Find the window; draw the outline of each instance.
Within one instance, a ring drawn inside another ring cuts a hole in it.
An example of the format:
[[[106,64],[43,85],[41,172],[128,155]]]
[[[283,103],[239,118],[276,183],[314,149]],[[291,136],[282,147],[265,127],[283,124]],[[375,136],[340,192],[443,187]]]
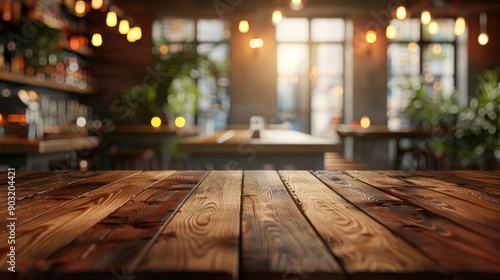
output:
[[[283,121],[289,121],[296,130],[305,131],[317,136],[331,136],[330,124],[340,122],[343,116],[344,90],[344,56],[346,37],[346,23],[344,19],[338,18],[316,18],[312,19],[300,18],[286,18],[276,26],[277,54],[277,76],[278,112]]]
[[[189,50],[194,50],[201,55],[207,55],[211,65],[202,65],[190,76],[196,76],[196,82],[200,95],[197,100],[198,123],[214,122],[215,129],[221,129],[226,126],[230,103],[227,93],[227,87],[229,84],[229,55],[228,36],[229,32],[226,22],[218,19],[197,19],[175,18],[168,18],[155,21],[153,28],[153,41],[155,46],[153,52],[159,54],[177,53]],[[180,103],[184,104],[192,98],[188,96],[179,96]]]
[[[448,95],[452,93],[456,87],[457,65],[457,48],[462,46],[457,43],[457,38],[454,33],[455,19],[436,19],[429,24],[423,26],[418,19],[409,19],[405,20],[392,20],[390,24],[396,28],[395,37],[391,39],[388,48],[388,94],[387,98],[388,116],[388,126],[399,129],[405,119],[404,112],[409,102],[410,92],[404,89],[409,86],[409,81],[421,77],[425,83],[426,92],[431,92]]]

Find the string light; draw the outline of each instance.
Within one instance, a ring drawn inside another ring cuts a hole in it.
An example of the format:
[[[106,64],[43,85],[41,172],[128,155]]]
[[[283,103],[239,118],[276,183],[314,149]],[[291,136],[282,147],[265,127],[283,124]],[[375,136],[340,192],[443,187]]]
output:
[[[291,9],[296,11],[301,10],[304,6],[303,2],[301,1],[303,0],[291,0],[289,6]]]
[[[136,26],[137,27],[132,27],[127,34],[127,40],[130,42],[134,42],[140,40],[142,37],[142,32],[140,27]]]
[[[249,30],[249,22],[245,20],[241,20],[239,23],[238,28],[241,33],[247,33]]]
[[[263,45],[263,40],[260,38],[255,38],[250,40],[249,44],[252,49],[261,48]]]
[[[103,4],[103,0],[92,0],[91,3],[91,7],[96,10],[98,10],[102,8]]]
[[[83,0],[79,0],[75,2],[75,5],[74,10],[76,15],[80,17],[84,16],[86,12],[86,5],[84,1]]]
[[[277,24],[281,22],[283,18],[283,15],[281,11],[279,10],[275,10],[274,12],[273,10],[272,16],[272,20],[273,24]]]
[[[480,30],[481,32],[479,36],[478,37],[478,42],[479,44],[484,46],[485,45],[489,42],[489,36],[488,36],[486,31],[487,27],[487,17],[486,13],[481,13],[480,16]]]
[[[457,18],[455,23],[454,32],[456,36],[462,36],[460,35],[464,34],[466,26],[465,19],[462,17],[458,17],[460,18]]]
[[[112,11],[109,11],[106,18],[106,25],[109,27],[115,27],[117,24],[117,16],[116,12]]]
[[[386,29],[386,36],[388,39],[392,39],[396,38],[397,34],[397,33],[396,29],[394,25],[388,25]]]
[[[93,46],[97,47],[101,46],[103,42],[101,34],[97,33],[94,33],[92,37],[91,42]]]
[[[126,19],[122,20],[121,20],[119,24],[118,30],[120,34],[127,34],[129,32],[130,28],[130,26],[128,20],[124,20]]]
[[[422,12],[421,17],[421,23],[425,25],[429,24],[431,22],[432,18],[432,17],[429,11],[426,10]]]
[[[439,25],[436,21],[432,21],[432,23],[431,21],[428,27],[428,30],[429,34],[434,35],[438,33],[439,29]]]
[[[396,14],[396,18],[400,20],[402,20],[406,18],[406,8],[403,6],[399,6],[398,8],[397,6]]]

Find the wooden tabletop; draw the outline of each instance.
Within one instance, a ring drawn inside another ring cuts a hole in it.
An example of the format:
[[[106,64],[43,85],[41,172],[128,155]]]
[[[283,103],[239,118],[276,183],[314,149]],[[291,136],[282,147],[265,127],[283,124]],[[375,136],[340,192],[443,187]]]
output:
[[[99,143],[98,137],[92,136],[81,136],[77,137],[64,137],[52,139],[38,139],[30,140],[26,138],[0,138],[0,154],[43,154],[61,152],[79,150],[88,150],[97,147]]]
[[[177,171],[111,171],[79,172],[19,171],[14,174],[3,172],[4,180],[15,175],[15,194],[7,192],[6,186],[0,194],[1,203],[0,216],[3,223],[0,241],[0,279],[353,279],[500,279],[500,172],[461,171],[413,172],[391,171]],[[7,196],[16,197],[15,209],[7,210]],[[9,263],[9,255],[15,254],[15,263]],[[6,270],[15,265],[15,274]],[[14,223],[15,231],[5,225]],[[15,244],[8,244],[7,240],[15,240]]]
[[[259,154],[274,154],[278,153],[289,154],[309,154],[313,153],[322,154],[326,152],[340,152],[340,143],[335,140],[317,137],[291,130],[264,130],[260,138],[252,138],[250,130],[220,130],[211,135],[204,135],[187,138],[181,141],[178,146],[180,151],[191,153],[204,153],[209,154],[232,153],[239,153],[247,146],[258,147]]]

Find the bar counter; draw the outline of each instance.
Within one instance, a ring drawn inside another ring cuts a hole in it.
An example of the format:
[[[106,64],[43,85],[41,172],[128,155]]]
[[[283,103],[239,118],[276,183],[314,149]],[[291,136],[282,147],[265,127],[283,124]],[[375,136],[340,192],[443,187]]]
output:
[[[0,279],[354,279],[500,279],[500,171],[433,171],[429,172],[379,171],[187,171],[18,171],[14,173],[2,172],[2,183],[9,181],[0,194],[1,204],[0,215],[3,222],[0,241]],[[7,209],[7,197],[15,197],[15,209]],[[15,185],[15,194],[7,191],[9,185]],[[15,240],[15,244],[8,244],[8,240]]]

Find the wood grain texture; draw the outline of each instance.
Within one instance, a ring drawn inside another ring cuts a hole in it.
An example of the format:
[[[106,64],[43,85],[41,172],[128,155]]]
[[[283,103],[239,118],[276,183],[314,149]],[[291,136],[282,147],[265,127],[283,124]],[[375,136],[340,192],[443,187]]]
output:
[[[82,172],[75,172],[67,175],[68,177],[54,177],[54,181],[40,186],[40,182],[34,183],[37,187],[38,193],[26,197],[16,203],[16,216],[19,220],[19,225],[25,223],[30,222],[47,211],[52,211],[70,201],[88,193],[112,183],[116,182],[134,174],[140,173],[137,171],[117,171],[112,173],[103,173],[95,172],[90,173]],[[0,217],[7,215],[7,209],[1,209]],[[26,185],[28,187],[32,185]]]
[[[135,262],[129,267],[129,271],[134,271],[134,275],[152,273],[157,273],[156,278],[171,276],[181,272],[188,278],[203,272],[203,278],[217,278],[232,279],[238,276],[238,261],[240,226],[240,208],[242,177],[242,171],[212,171],[188,198],[164,229],[160,237],[154,242],[150,248],[145,248],[145,257],[139,256]]]
[[[276,171],[245,171],[244,176],[243,196],[241,269],[242,279],[256,279],[264,277],[268,279],[286,279],[300,275],[308,278],[343,279],[343,271],[328,249],[302,214],[300,210],[290,196]]]
[[[465,179],[470,179],[495,185],[499,187],[495,190],[495,194],[500,195],[500,180],[499,176],[500,171],[487,171],[489,172],[483,171],[484,172],[478,171],[464,170],[460,170],[458,171],[450,171],[450,173]]]
[[[445,271],[413,247],[394,234],[369,216],[364,213],[326,186],[309,172],[305,171],[280,171],[279,173],[292,194],[302,207],[306,215],[316,229],[329,246],[331,251],[339,258],[348,274],[352,275],[358,273],[404,273],[408,275],[412,273],[418,274],[432,272],[441,274]],[[366,274],[368,278],[373,277]]]
[[[500,244],[462,227],[434,213],[427,211],[421,207],[410,203],[375,188],[361,181],[370,177],[365,171],[345,171],[349,176],[341,172],[327,171],[315,172],[315,175],[336,192],[348,200],[360,209],[385,226],[449,271],[455,274],[474,272],[487,275],[500,273],[500,259],[496,256],[500,255]]]
[[[16,245],[18,249],[16,254],[17,266],[20,271],[39,260],[44,260],[63,246],[68,244],[79,235],[124,204],[142,190],[149,187],[158,181],[172,174],[171,170],[163,172],[143,172],[127,178],[88,194],[76,200],[72,200],[56,209],[44,213],[28,223],[24,223],[18,226],[16,230],[17,234]],[[7,257],[8,247],[6,243],[0,245],[0,261],[5,263]],[[8,233],[1,233],[0,238],[6,240]]]
[[[97,225],[79,236],[75,241],[61,249],[57,253],[41,263],[38,269],[42,271],[50,267],[49,271],[55,273],[84,271],[89,269],[101,271],[120,271],[131,263],[144,249],[150,240],[154,240],[160,234],[163,227],[188,196],[205,177],[209,173],[206,171],[180,171],[158,182],[141,192],[97,224]]]
[[[16,200],[20,200],[29,195],[31,193],[24,194],[21,192],[26,192],[31,189],[35,188],[40,185],[40,190],[43,190],[44,180],[48,180],[49,182],[54,180],[55,174],[59,177],[65,177],[73,172],[63,171],[55,173],[48,172],[44,171],[23,171],[25,172],[16,171],[15,181],[16,191],[17,191],[16,196]],[[0,195],[0,199],[5,199],[7,196],[7,192],[2,192]]]
[[[473,179],[464,178],[457,175],[452,171],[448,172],[436,171],[415,171],[415,174],[449,182],[458,185],[458,186],[484,193],[490,198],[500,198],[500,184],[494,183],[490,183],[482,181],[478,181]]]
[[[426,172],[418,171],[411,172],[405,171],[391,171],[389,172],[381,172],[384,174],[396,176],[399,179],[419,187],[429,189],[449,195],[459,199],[467,198],[467,201],[483,207],[485,207],[500,213],[500,196],[481,191],[484,187],[478,187],[475,185],[468,185],[451,178],[443,178],[432,176]],[[453,183],[454,180],[457,183]],[[443,173],[440,172],[436,174]]]
[[[357,178],[373,186],[402,199],[426,209],[428,211],[444,217],[451,221],[494,240],[500,240],[500,216],[497,211],[482,207],[464,200],[460,199],[426,188],[425,185],[416,185],[388,176],[390,174],[397,177],[398,171],[385,171],[381,172],[365,171],[362,176],[358,176]]]

